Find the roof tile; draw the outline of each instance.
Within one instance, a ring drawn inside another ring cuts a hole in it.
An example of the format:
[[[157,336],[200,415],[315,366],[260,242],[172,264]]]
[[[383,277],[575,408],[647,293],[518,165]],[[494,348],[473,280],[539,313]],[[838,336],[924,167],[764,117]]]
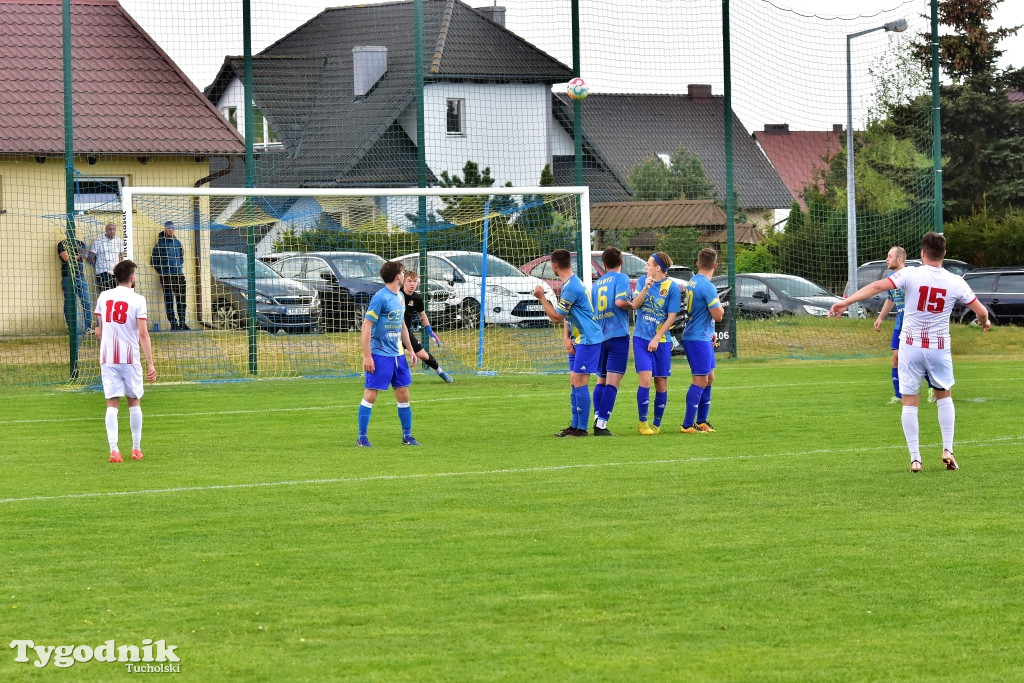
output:
[[[76,153],[175,155],[243,154],[244,142],[170,59],[115,0],[71,0],[72,25],[74,144]],[[61,0],[0,0],[0,10],[4,17],[4,31],[0,33],[0,79],[6,96],[0,98],[0,153],[17,154],[60,153],[64,148],[63,112],[62,13]]]

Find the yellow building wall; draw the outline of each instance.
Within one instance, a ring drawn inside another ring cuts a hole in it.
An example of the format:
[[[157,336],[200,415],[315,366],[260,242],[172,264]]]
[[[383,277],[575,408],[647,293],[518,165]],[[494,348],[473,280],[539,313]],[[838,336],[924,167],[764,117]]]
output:
[[[62,158],[0,157],[0,337],[52,334],[67,335],[57,245],[65,236],[65,207],[64,166]],[[196,318],[196,267],[202,258],[208,258],[209,231],[192,231],[193,199],[177,198],[146,207],[136,213],[129,251],[138,265],[137,290],[147,298],[151,330],[157,325],[167,330],[162,294],[155,271],[150,264],[151,254],[164,220],[174,220],[185,252],[188,308],[187,319],[191,326]],[[81,179],[92,177],[122,177],[128,186],[171,186],[190,187],[210,173],[208,159],[198,157],[149,157],[144,164],[134,157],[100,157],[91,164],[83,157],[75,163]],[[88,246],[102,233],[105,222],[115,222],[123,235],[123,213],[95,210],[76,216],[76,235]],[[90,286],[91,306],[95,305],[97,294],[93,269],[86,266],[86,279]],[[201,213],[208,215],[204,205]]]

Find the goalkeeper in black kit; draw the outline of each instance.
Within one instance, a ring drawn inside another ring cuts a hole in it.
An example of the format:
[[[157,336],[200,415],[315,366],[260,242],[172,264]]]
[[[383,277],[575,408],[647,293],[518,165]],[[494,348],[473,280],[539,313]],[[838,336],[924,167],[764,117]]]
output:
[[[448,383],[454,383],[453,378],[439,366],[437,359],[423,348],[413,331],[413,321],[418,318],[426,335],[432,337],[437,344],[441,345],[441,340],[433,331],[426,313],[422,297],[417,291],[419,280],[418,274],[414,271],[406,271],[402,289],[405,300],[405,321],[413,351],[426,365],[435,371],[438,376]]]

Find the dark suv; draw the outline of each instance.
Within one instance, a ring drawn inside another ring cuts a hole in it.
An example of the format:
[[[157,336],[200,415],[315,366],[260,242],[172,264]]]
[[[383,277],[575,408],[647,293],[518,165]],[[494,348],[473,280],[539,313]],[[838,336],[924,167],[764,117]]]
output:
[[[329,331],[342,331],[350,329],[359,329],[372,296],[384,286],[379,273],[385,260],[376,254],[360,252],[324,252],[273,254],[264,259],[271,261],[271,268],[283,276],[300,282],[317,291],[322,302],[324,327]],[[442,326],[456,317],[458,308],[454,289],[445,283],[429,280],[428,287],[430,300],[427,304],[427,313],[433,323]]]
[[[974,270],[964,275],[964,280],[971,287],[978,299],[988,310],[993,324],[1024,324],[1024,267],[1008,267],[1006,268],[988,268]],[[970,324],[976,323],[975,314],[968,308],[959,305],[953,312],[953,319]]]

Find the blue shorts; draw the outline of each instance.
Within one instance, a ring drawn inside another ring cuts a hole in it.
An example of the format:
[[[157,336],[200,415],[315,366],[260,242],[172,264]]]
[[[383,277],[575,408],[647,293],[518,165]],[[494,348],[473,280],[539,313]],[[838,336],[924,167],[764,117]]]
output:
[[[365,388],[375,390],[386,390],[390,387],[399,388],[411,386],[411,373],[405,356],[386,356],[371,354],[376,368],[373,373],[365,372]]]
[[[707,375],[711,373],[716,366],[713,343],[709,340],[687,340],[683,339],[682,343],[685,354],[691,370],[691,375]]]
[[[672,346],[670,342],[660,342],[653,353],[648,350],[649,341],[635,336],[633,342],[634,363],[637,372],[652,372],[652,377],[671,377],[671,350]]]
[[[608,339],[602,342],[597,375],[603,379],[608,373],[625,374],[628,362],[629,348],[629,336],[621,336]]]
[[[597,371],[601,348],[601,344],[577,344],[576,351],[571,368],[572,372],[579,374],[592,374]]]
[[[900,342],[901,328],[894,328],[891,343],[891,350],[898,351]]]

